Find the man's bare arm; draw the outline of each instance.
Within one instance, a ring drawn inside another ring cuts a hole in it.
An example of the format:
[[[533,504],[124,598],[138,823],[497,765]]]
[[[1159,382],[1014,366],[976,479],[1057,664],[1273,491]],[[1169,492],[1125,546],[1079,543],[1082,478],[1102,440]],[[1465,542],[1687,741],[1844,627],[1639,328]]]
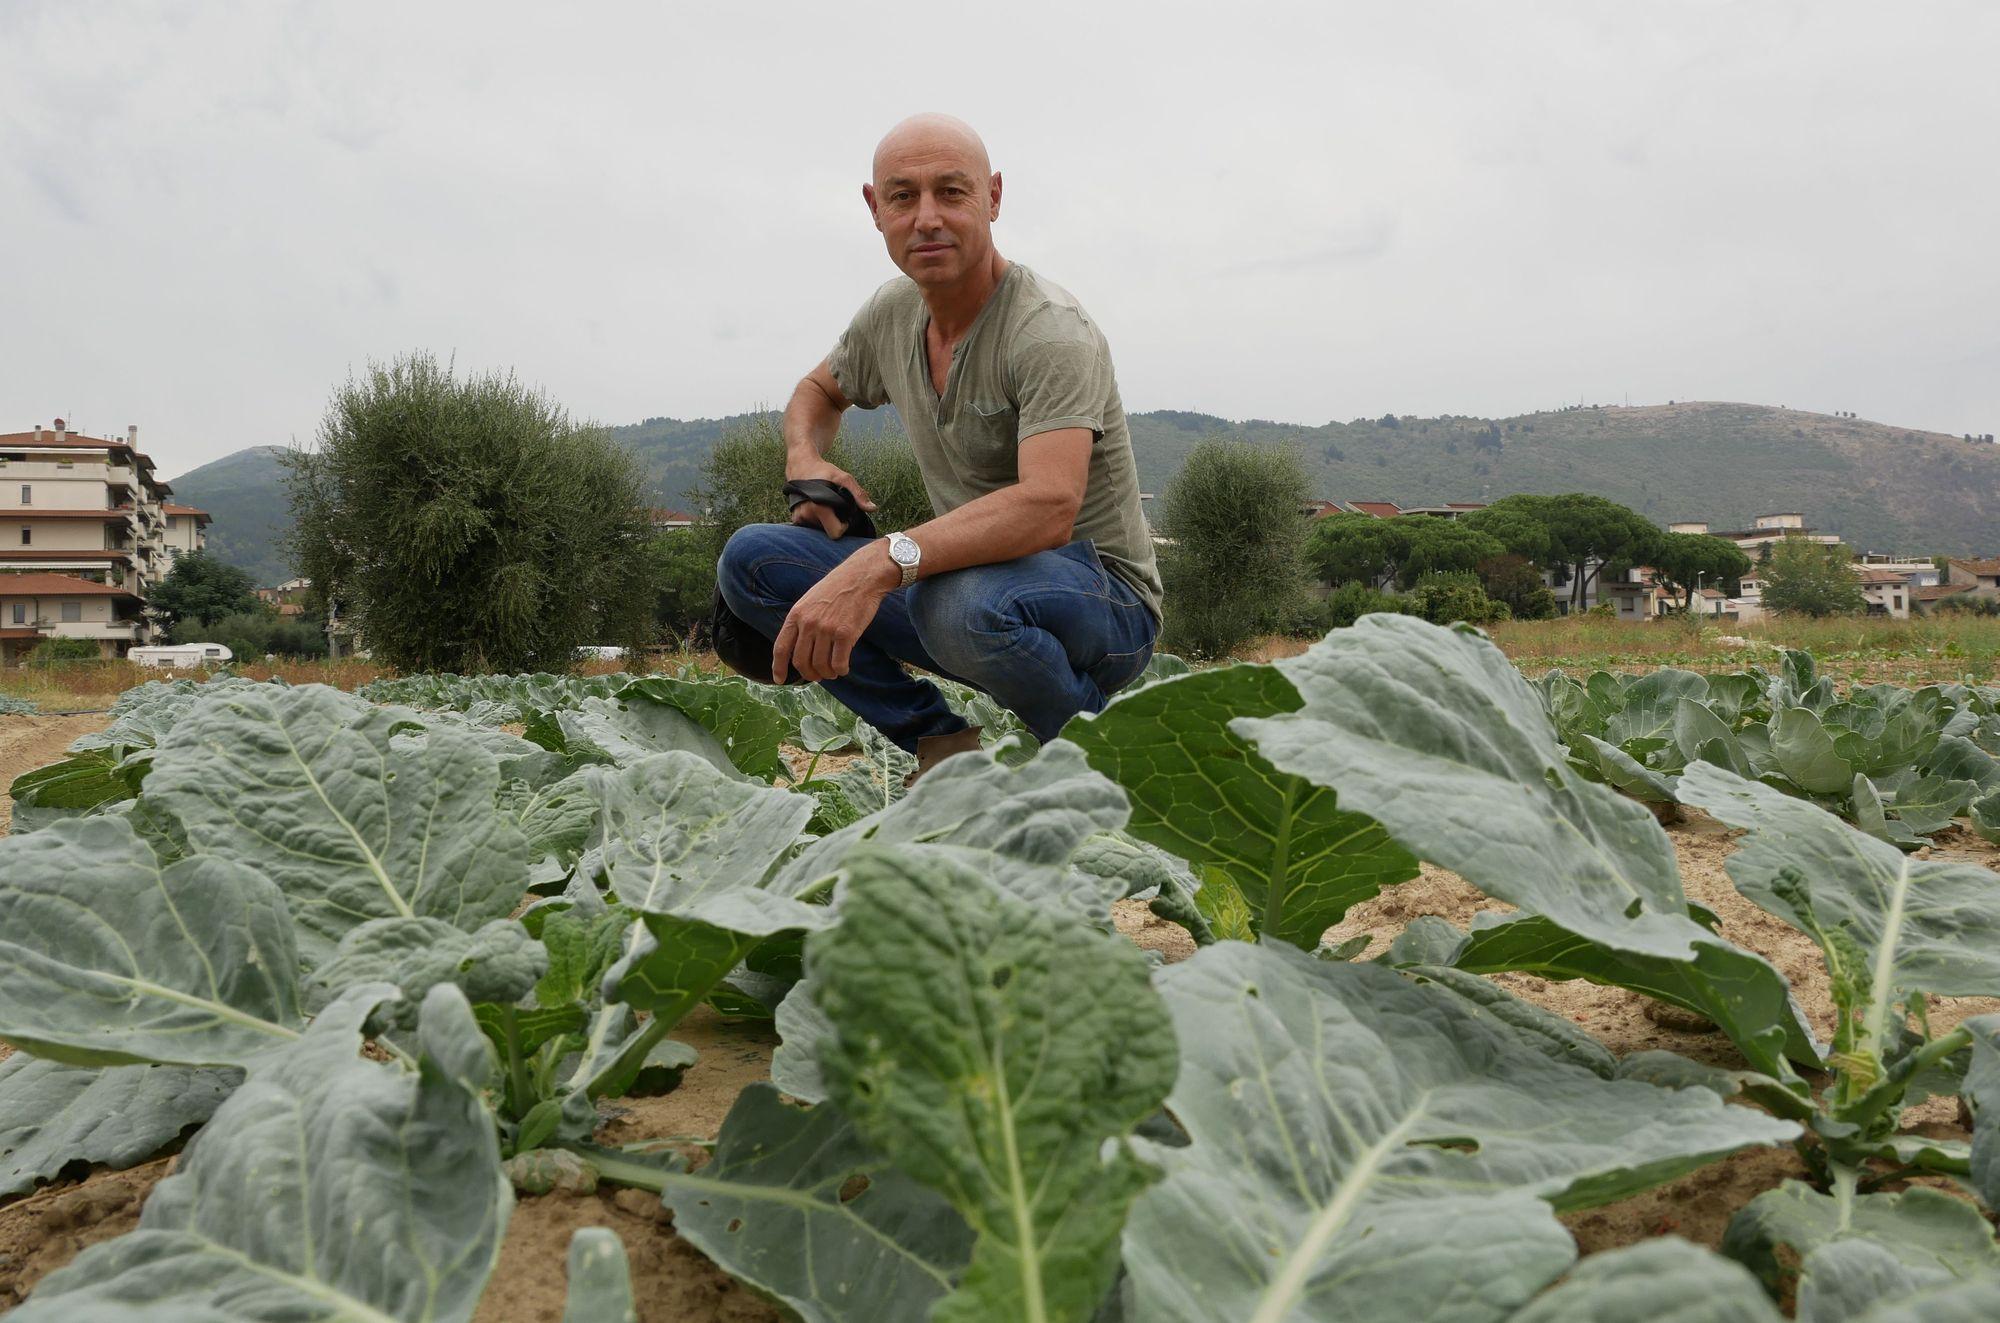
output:
[[[824,453],[839,431],[842,416],[850,405],[824,359],[798,383],[784,413],[782,432],[786,449],[786,479],[822,478],[848,488],[864,510],[874,511],[876,504],[854,476],[824,459]],[[792,512],[792,523],[820,527],[831,537],[839,537],[845,531],[829,508],[808,501]]]
[[[992,492],[907,531],[921,549],[920,578],[977,565],[1006,562],[1069,543],[1087,485],[1094,433],[1084,428],[1069,428],[1038,434],[1019,444],[1017,466],[1018,480],[1014,485]]]

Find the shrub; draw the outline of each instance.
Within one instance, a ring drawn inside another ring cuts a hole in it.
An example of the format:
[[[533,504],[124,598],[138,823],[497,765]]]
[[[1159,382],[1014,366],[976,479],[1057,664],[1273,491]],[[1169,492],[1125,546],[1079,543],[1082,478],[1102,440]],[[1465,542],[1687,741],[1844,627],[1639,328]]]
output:
[[[1360,583],[1348,583],[1333,591],[1325,600],[1325,612],[1329,628],[1344,628],[1352,625],[1363,615],[1377,613],[1408,614],[1414,613],[1406,599],[1390,595]]]
[[[1281,624],[1295,608],[1306,581],[1302,551],[1308,523],[1298,513],[1310,487],[1295,451],[1212,439],[1197,445],[1163,494],[1158,531],[1171,542],[1161,549],[1160,565],[1166,596],[1162,649],[1199,656],[1218,657],[1257,634]]]
[[[27,658],[31,664],[41,667],[52,667],[72,662],[102,660],[102,654],[99,645],[91,640],[71,637],[57,636],[39,640]]]
[[[328,652],[323,627],[302,617],[283,617],[260,606],[258,610],[233,613],[206,624],[184,622],[173,631],[172,638],[175,643],[207,642],[218,643],[230,649],[233,659],[239,661],[261,661],[266,655],[297,658],[322,657]]]
[[[1526,620],[1553,619],[1557,613],[1557,604],[1553,591],[1543,582],[1539,571],[1525,558],[1514,555],[1503,555],[1481,562],[1478,568],[1482,587],[1490,598],[1507,606],[1513,619]]]
[[[1418,615],[1430,623],[1443,625],[1461,622],[1482,626],[1510,619],[1510,612],[1506,605],[1490,599],[1473,574],[1461,572],[1426,574],[1405,599],[1408,613]]]

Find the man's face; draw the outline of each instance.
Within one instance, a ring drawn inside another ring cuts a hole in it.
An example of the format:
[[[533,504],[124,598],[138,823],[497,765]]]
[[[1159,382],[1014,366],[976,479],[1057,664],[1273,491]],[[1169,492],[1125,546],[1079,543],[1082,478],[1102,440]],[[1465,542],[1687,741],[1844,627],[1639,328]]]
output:
[[[864,187],[864,194],[893,263],[921,287],[950,286],[987,261],[992,253],[991,222],[998,217],[1002,176],[981,174],[985,162],[942,135],[892,145],[881,154],[874,183]]]

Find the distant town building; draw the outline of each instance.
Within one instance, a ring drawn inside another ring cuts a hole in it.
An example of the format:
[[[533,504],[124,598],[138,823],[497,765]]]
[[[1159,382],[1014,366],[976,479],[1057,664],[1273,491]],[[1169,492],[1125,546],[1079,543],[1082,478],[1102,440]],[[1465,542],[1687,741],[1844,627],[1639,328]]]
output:
[[[167,574],[176,555],[203,547],[209,515],[192,507],[168,505],[171,486],[157,477],[153,460],[137,448],[136,426],[122,438],[95,437],[69,431],[61,418],[53,426],[0,435],[0,663],[16,664],[46,637],[82,638],[96,643],[103,657],[123,656],[133,645],[150,643],[155,629],[145,613],[146,594]]]

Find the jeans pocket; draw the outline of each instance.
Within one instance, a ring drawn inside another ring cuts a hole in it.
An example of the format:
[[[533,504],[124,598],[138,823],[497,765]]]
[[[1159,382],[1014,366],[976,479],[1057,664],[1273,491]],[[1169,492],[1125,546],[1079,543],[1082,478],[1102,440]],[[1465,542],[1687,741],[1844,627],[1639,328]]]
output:
[[[1135,681],[1147,666],[1154,652],[1154,643],[1150,641],[1135,652],[1109,654],[1092,670],[1091,679],[1107,697],[1115,694]]]

